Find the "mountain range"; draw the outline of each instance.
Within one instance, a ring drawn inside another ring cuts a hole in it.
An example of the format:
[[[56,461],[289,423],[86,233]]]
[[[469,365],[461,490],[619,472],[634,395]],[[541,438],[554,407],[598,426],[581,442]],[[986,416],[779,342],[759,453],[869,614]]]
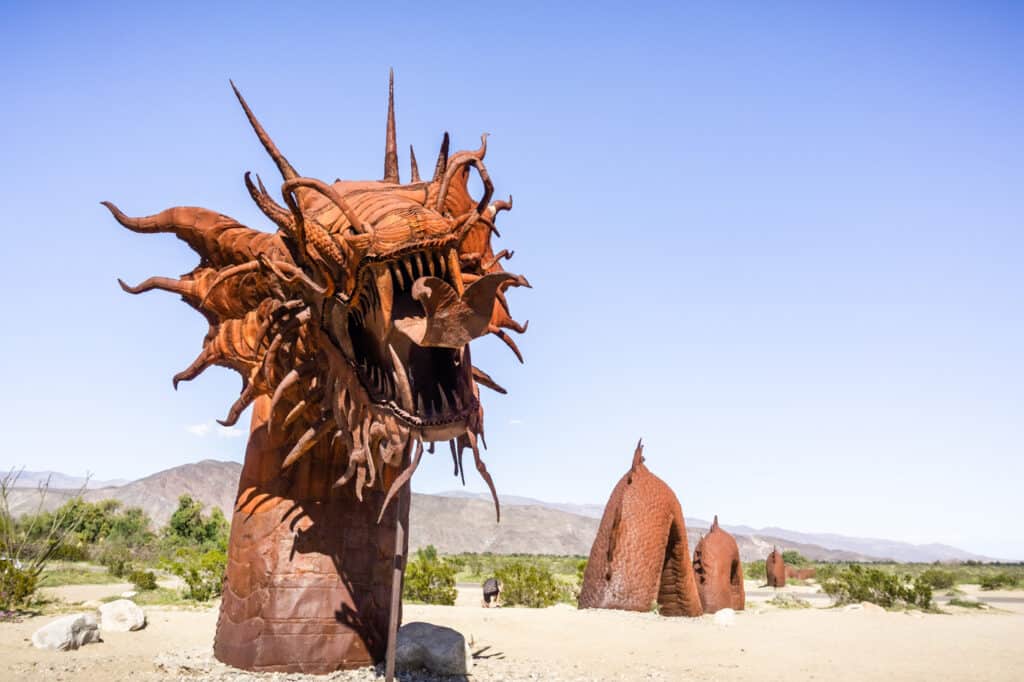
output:
[[[442,553],[474,552],[588,555],[603,512],[603,505],[591,504],[554,503],[513,495],[501,495],[502,521],[497,525],[489,494],[460,491],[449,491],[436,494],[414,494],[410,514],[409,542],[412,550],[432,544]],[[101,486],[88,488],[82,496],[87,500],[118,499],[126,506],[142,507],[159,527],[168,521],[182,494],[188,494],[208,507],[217,506],[230,518],[241,468],[238,462],[205,460],[177,466],[131,482],[94,482]],[[744,560],[764,559],[773,546],[796,550],[811,559],[826,561],[884,560],[925,562],[991,559],[943,544],[918,545],[893,540],[853,537],[835,534],[803,532],[774,527],[722,526],[735,536]],[[41,506],[37,483],[50,475],[50,487],[42,508],[51,510],[78,493],[84,480],[54,472],[25,472],[9,495],[8,503],[14,516],[34,511]],[[708,521],[693,517],[686,519],[691,549],[710,525]]]

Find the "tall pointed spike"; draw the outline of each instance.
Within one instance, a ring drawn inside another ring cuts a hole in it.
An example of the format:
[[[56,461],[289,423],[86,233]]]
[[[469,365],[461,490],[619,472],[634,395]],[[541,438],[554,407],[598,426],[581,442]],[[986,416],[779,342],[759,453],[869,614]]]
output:
[[[394,113],[394,78],[393,69],[389,69],[389,78],[388,105],[384,174],[383,181],[397,184],[400,182],[399,177],[395,122]]]
[[[260,141],[279,169],[284,179],[288,180],[298,177],[297,172],[279,150],[254,115],[250,108],[233,81],[228,80],[253,129]]]
[[[419,174],[417,162],[416,157],[414,151],[413,145],[410,145],[410,154],[411,176],[411,182],[416,183],[421,181]]]
[[[435,171],[432,181],[436,183],[441,182],[447,168],[450,140],[449,132],[445,131],[435,167]]]

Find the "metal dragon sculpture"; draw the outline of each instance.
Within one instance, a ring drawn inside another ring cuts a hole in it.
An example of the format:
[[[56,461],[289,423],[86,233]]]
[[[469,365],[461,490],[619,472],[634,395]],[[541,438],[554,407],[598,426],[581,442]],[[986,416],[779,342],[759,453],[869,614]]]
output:
[[[232,522],[226,575],[214,651],[222,662],[251,670],[320,673],[380,661],[386,648],[389,611],[400,597],[391,580],[397,554],[406,555],[398,526],[407,527],[410,479],[428,442],[449,441],[455,475],[464,477],[463,454],[469,451],[501,514],[494,485],[478,450],[484,434],[479,386],[506,392],[472,363],[469,341],[493,333],[523,360],[507,329],[521,334],[527,328],[511,319],[505,293],[509,287],[530,286],[524,277],[506,272],[500,263],[513,253],[491,249],[497,214],[512,207],[511,201],[492,201],[493,185],[484,163],[486,134],[479,149],[449,154],[449,135],[445,133],[431,179],[421,180],[411,147],[411,182],[399,181],[392,77],[389,86],[383,180],[324,182],[301,175],[277,148],[232,82],[236,95],[254,131],[283,176],[282,204],[276,203],[260,179],[245,173],[245,184],[255,204],[277,226],[274,232],[258,231],[206,208],[176,207],[148,217],[132,218],[110,202],[103,202],[121,225],[137,233],[173,233],[200,255],[198,267],[176,279],[156,276],[123,290],[136,294],[156,289],[177,293],[210,323],[200,354],[172,383],[191,380],[213,364],[232,369],[242,375],[242,391],[221,424],[233,425],[252,404],[251,429]],[[472,198],[467,186],[473,168],[483,185],[482,197]]]
[[[580,608],[595,608],[649,611],[656,604],[660,614],[667,616],[700,616],[702,609],[689,552],[685,521],[678,499],[667,484],[649,471],[644,462],[642,443],[638,443],[630,468],[614,488],[605,509],[586,565],[578,601]]]

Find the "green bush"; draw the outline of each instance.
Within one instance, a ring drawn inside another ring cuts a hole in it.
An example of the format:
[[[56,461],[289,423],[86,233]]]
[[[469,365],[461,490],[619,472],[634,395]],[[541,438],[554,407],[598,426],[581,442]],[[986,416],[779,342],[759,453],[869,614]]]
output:
[[[913,579],[909,576],[888,573],[879,569],[855,565],[850,565],[822,583],[822,589],[835,600],[837,605],[867,601],[885,607],[903,605],[927,609],[932,609],[932,587],[920,578]]]
[[[917,577],[934,589],[948,589],[953,587],[956,583],[956,575],[953,571],[936,568],[928,568]]]
[[[104,543],[99,549],[96,559],[99,564],[107,568],[108,572],[115,577],[125,577],[134,570],[131,561],[132,557],[129,549],[125,544],[113,543]]]
[[[202,513],[202,504],[186,494],[179,497],[179,507],[173,512],[165,531],[166,537],[174,543],[190,546],[199,545],[207,549],[218,549],[226,552],[230,526],[219,507],[213,508],[207,518]]]
[[[503,602],[509,605],[519,605],[534,608],[542,608],[550,606],[569,597],[563,584],[558,582],[547,567],[520,560],[508,562],[494,574],[502,585],[501,597]]]
[[[435,547],[431,545],[417,551],[415,557],[407,563],[404,578],[403,597],[412,601],[430,604],[454,605],[456,597],[456,568],[454,564],[445,559],[439,558]]]
[[[765,560],[761,559],[745,563],[743,569],[744,577],[747,579],[757,580],[760,582],[764,582],[766,578]]]
[[[151,571],[135,570],[129,574],[128,578],[139,591],[145,591],[157,589],[157,583],[155,574]]]
[[[38,579],[38,574],[26,569],[16,566],[15,562],[0,558],[0,611],[6,611],[27,605],[35,591]]]
[[[810,564],[810,560],[803,556],[796,550],[784,550],[782,554],[784,563],[791,566],[802,566]]]
[[[1011,574],[1006,572],[1002,572],[987,576],[981,579],[980,585],[982,590],[992,590],[1016,586],[1017,582],[1017,578]]]
[[[186,584],[184,598],[199,601],[207,601],[220,595],[222,587],[227,560],[226,554],[218,549],[201,552],[193,548],[178,548],[173,558],[164,561],[164,565],[169,571],[182,578]]]

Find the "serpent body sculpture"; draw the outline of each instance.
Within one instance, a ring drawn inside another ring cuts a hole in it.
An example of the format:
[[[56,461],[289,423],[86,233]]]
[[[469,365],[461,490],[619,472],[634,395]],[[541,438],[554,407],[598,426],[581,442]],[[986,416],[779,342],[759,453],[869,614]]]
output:
[[[714,613],[725,608],[743,610],[745,606],[745,592],[743,580],[743,572],[738,546],[732,535],[720,528],[716,514],[708,533],[702,537],[695,548],[693,564],[697,579],[697,588],[704,613]]]
[[[777,547],[773,547],[772,553],[771,551],[765,560],[766,578],[767,586],[774,587],[784,587],[786,584],[786,566],[784,562],[782,554]]]
[[[234,425],[248,406],[253,405],[251,428],[232,521],[226,578],[213,652],[220,661],[250,670],[322,673],[374,663],[384,655],[392,594],[392,572],[396,561],[404,562],[405,548],[395,549],[396,524],[408,525],[409,482],[428,442],[449,441],[454,472],[464,480],[463,455],[468,451],[491,492],[500,518],[497,496],[478,447],[484,432],[479,386],[505,391],[471,361],[469,341],[488,334],[496,335],[523,361],[507,331],[526,331],[510,317],[505,291],[529,284],[524,277],[506,272],[500,263],[513,254],[491,249],[497,213],[511,208],[511,200],[492,202],[493,186],[484,163],[486,135],[479,149],[451,154],[446,133],[430,180],[421,181],[411,148],[412,179],[404,185],[399,180],[392,80],[389,87],[383,180],[325,182],[300,175],[271,140],[236,88],[235,93],[256,134],[284,178],[279,205],[260,181],[245,173],[245,184],[254,202],[277,228],[263,233],[206,208],[176,207],[148,217],[130,218],[110,202],[104,202],[120,224],[138,233],[171,233],[187,243],[201,257],[197,267],[179,278],[153,277],[136,286],[120,285],[132,294],[158,289],[175,293],[204,316],[210,325],[198,358],[174,378],[175,387],[215,364],[238,371],[243,389],[221,424]],[[467,187],[472,167],[483,184],[482,196],[474,200]]]
[[[666,616],[700,616],[702,611],[689,552],[684,517],[678,500],[667,484],[649,471],[644,463],[642,442],[637,444],[630,469],[616,485],[605,508],[584,574],[579,600],[579,607],[648,611],[657,606],[659,613]]]

